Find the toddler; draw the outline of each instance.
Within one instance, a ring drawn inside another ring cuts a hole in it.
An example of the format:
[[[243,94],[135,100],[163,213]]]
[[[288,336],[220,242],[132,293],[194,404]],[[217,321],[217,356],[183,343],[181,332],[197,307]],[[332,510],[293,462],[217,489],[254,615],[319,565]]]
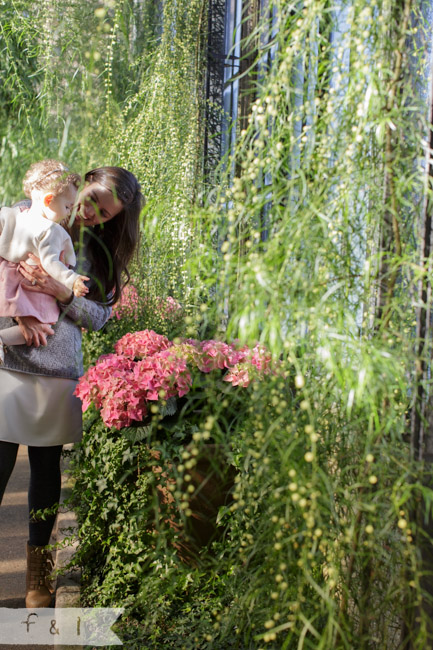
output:
[[[54,297],[40,292],[27,291],[18,267],[21,261],[34,264],[28,256],[31,252],[40,259],[41,265],[50,276],[72,290],[75,296],[83,296],[89,291],[84,282],[90,279],[77,273],[68,267],[76,265],[76,259],[72,240],[61,224],[67,221],[72,212],[81,178],[76,174],[70,173],[63,163],[50,158],[33,164],[25,175],[23,186],[25,195],[33,200],[30,208],[1,208],[0,213],[0,316],[5,317],[34,316],[42,323],[53,323],[57,321],[60,311]],[[0,364],[4,363],[5,346],[25,344],[25,340],[18,326],[0,330]]]

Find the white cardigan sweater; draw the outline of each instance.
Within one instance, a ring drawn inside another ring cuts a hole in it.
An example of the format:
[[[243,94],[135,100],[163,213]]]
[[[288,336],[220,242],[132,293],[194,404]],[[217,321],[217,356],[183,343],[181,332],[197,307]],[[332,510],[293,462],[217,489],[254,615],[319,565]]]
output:
[[[41,215],[30,213],[26,210],[22,211],[18,208],[9,208],[5,207],[0,210],[0,256],[10,262],[18,263],[27,260],[28,254],[32,253],[38,257],[44,270],[52,277],[67,287],[72,290],[75,281],[81,276],[67,266],[76,266],[76,258],[71,238],[61,225],[46,218]],[[65,257],[65,263],[60,262],[60,255],[63,250]]]

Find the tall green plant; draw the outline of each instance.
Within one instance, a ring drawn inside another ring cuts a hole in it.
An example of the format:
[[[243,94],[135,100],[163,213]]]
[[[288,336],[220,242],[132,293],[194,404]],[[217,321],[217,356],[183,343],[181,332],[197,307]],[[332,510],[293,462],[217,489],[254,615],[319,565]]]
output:
[[[238,174],[221,189],[218,200],[208,211],[209,236],[217,222],[221,254],[215,267],[205,255],[192,262],[195,273],[204,273],[204,282],[214,282],[216,319],[228,321],[228,334],[249,341],[259,339],[294,366],[306,420],[301,425],[298,412],[282,416],[289,442],[301,435],[305,453],[291,477],[303,476],[291,483],[297,501],[313,504],[322,517],[318,533],[295,530],[282,544],[284,555],[301,553],[296,579],[300,589],[288,624],[268,621],[269,631],[255,637],[285,647],[396,647],[400,641],[398,617],[406,618],[407,605],[430,597],[420,586],[421,567],[414,546],[416,521],[410,521],[411,505],[423,493],[429,511],[430,493],[422,482],[422,466],[412,464],[408,439],[413,370],[415,366],[412,334],[415,315],[418,252],[414,237],[424,184],[420,133],[427,135],[426,109],[418,91],[418,76],[423,74],[423,22],[414,3],[377,3],[374,8],[361,2],[291,4],[276,1],[277,23],[275,40],[270,44],[277,51],[270,71],[257,82],[257,95],[246,129],[240,133],[235,154]],[[419,648],[427,637],[428,616],[424,613],[416,627],[408,618],[402,637]],[[255,600],[265,587],[253,578],[247,593]],[[273,421],[264,427],[273,442],[277,437],[278,410]],[[279,525],[290,524],[290,494],[281,505],[286,514]],[[415,33],[419,49],[415,63],[407,38]],[[299,488],[310,495],[326,495],[320,506],[300,493]],[[304,513],[314,529],[318,515]],[[282,472],[291,471],[289,459],[283,458]],[[251,500],[244,500],[249,514]],[[280,491],[286,489],[281,475]],[[290,584],[280,571],[280,580]]]
[[[423,165],[423,140],[431,128],[419,89],[424,74],[427,37],[420,4],[406,0],[275,2],[269,3],[277,21],[271,34],[267,15],[248,38],[259,47],[259,62],[272,52],[271,67],[256,74],[251,114],[243,115],[235,152],[215,177],[222,179],[206,198],[202,190],[203,82],[207,3],[165,0],[160,14],[152,2],[33,3],[4,0],[0,22],[2,69],[5,81],[0,91],[3,203],[20,197],[19,180],[27,164],[37,157],[60,156],[82,170],[97,164],[122,164],[138,174],[148,201],[143,220],[143,244],[137,266],[141,295],[177,297],[189,311],[184,333],[191,336],[201,329],[250,343],[261,340],[281,363],[285,378],[272,377],[260,384],[228,423],[218,386],[209,385],[202,416],[195,414],[194,444],[210,440],[223,444],[237,477],[231,505],[219,513],[224,537],[199,555],[195,568],[185,564],[173,548],[171,534],[159,519],[157,536],[149,531],[149,510],[155,514],[155,481],[149,473],[150,453],[138,435],[110,431],[97,420],[89,429],[76,471],[84,499],[76,508],[83,524],[80,557],[85,561],[89,603],[128,603],[124,632],[130,647],[180,648],[392,648],[404,643],[421,649],[431,643],[428,616],[416,606],[428,597],[417,550],[424,523],[411,516],[421,498],[429,516],[432,492],[425,484],[419,457],[412,457],[408,434],[412,395],[430,395],[429,354],[421,329],[416,354],[413,344],[417,282],[428,288],[431,260],[419,259],[417,220],[424,199],[431,199]],[[166,468],[175,466],[179,507],[187,502],[183,479],[190,452],[177,444],[186,430],[180,424],[169,443],[152,440]],[[425,409],[414,411],[426,427]]]

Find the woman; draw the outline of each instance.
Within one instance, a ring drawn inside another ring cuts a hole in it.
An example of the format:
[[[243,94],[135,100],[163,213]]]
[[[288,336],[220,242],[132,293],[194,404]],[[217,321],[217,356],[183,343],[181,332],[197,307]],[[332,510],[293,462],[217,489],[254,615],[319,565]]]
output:
[[[0,424],[0,503],[15,463],[19,444],[27,445],[30,465],[29,513],[55,506],[59,502],[61,484],[60,457],[63,444],[78,441],[81,437],[81,404],[73,394],[78,377],[82,374],[81,327],[96,330],[102,327],[110,315],[111,307],[119,298],[123,281],[129,279],[127,266],[137,245],[139,236],[139,217],[143,203],[139,183],[133,174],[120,167],[102,167],[86,173],[84,187],[80,193],[76,219],[71,232],[73,240],[83,245],[79,248],[77,270],[92,278],[90,290],[85,299],[74,297],[73,292],[46,274],[40,265],[32,266],[21,262],[21,271],[28,284],[28,291],[41,291],[56,298],[62,313],[57,323],[52,327],[31,317],[17,319],[28,346],[17,346],[9,348],[5,365],[0,368],[0,407],[3,415]],[[43,520],[30,517],[27,551],[26,608],[49,607],[52,593],[49,577],[52,561],[47,549],[55,519],[53,514]],[[11,319],[1,318],[0,327],[9,327],[14,324]]]

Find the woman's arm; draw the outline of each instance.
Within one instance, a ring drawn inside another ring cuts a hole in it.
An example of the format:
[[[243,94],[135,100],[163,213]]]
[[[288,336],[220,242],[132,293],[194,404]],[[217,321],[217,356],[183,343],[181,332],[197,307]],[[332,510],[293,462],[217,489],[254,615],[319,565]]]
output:
[[[31,254],[31,258],[39,265],[35,266],[31,266],[22,261],[20,264],[20,271],[29,283],[26,287],[26,290],[43,292],[56,298],[63,313],[78,325],[87,329],[94,330],[100,329],[108,319],[111,313],[111,307],[101,303],[74,296],[72,291],[48,275],[40,265],[37,257]]]
[[[72,300],[67,305],[59,302],[59,306],[63,313],[78,325],[92,331],[100,330],[110,317],[112,311],[110,306],[80,297],[73,296]]]
[[[41,266],[38,258],[32,254],[28,256],[37,264],[36,266],[30,265],[24,262],[20,262],[19,271],[28,282],[25,286],[27,291],[40,292],[50,295],[57,299],[61,304],[66,304],[72,300],[73,292],[60,282],[51,277]]]

